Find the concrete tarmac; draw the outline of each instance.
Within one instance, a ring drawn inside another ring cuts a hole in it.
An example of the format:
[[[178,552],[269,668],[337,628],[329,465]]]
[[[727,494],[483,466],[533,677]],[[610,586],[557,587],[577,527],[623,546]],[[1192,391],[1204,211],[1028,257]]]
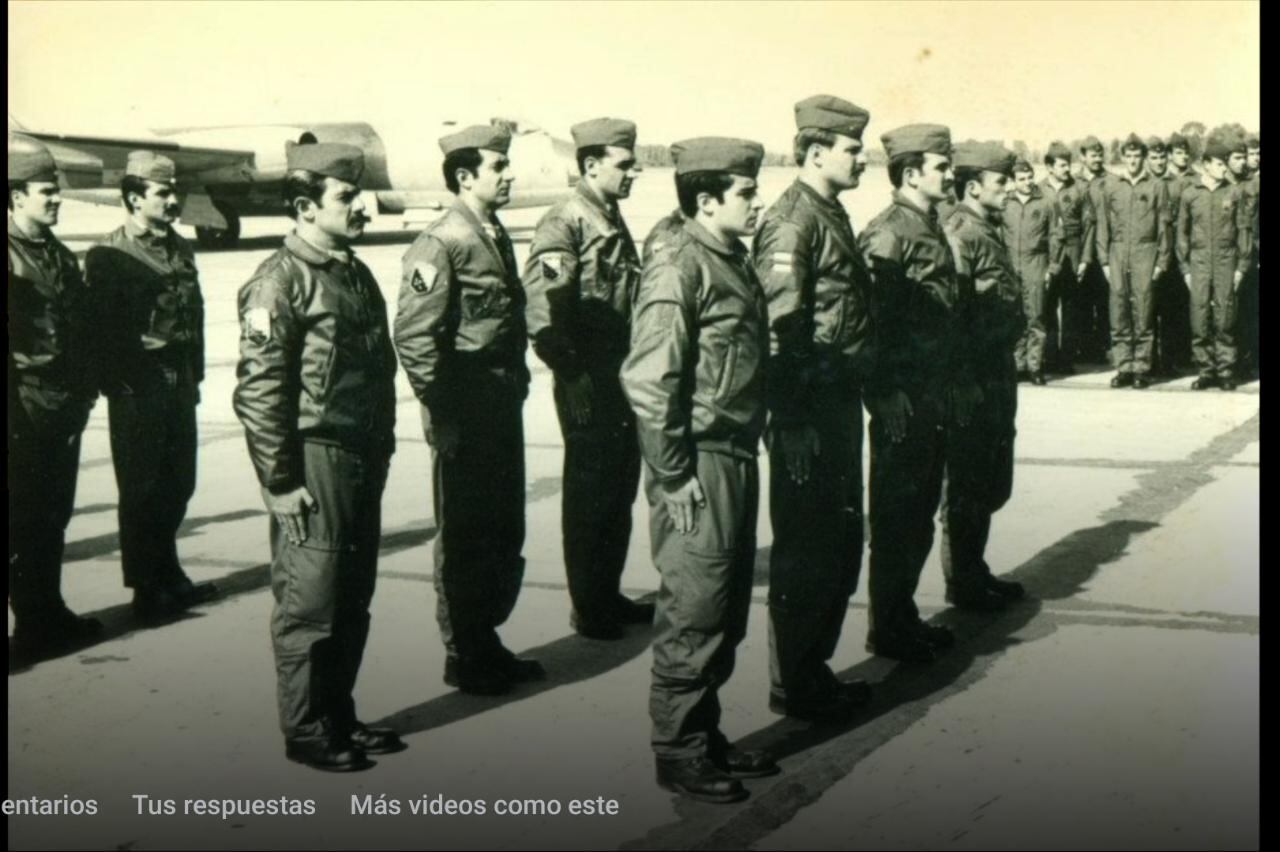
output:
[[[1190,375],[1143,391],[1107,389],[1110,371],[1101,366],[1043,387],[1020,386],[1015,491],[995,520],[988,562],[1026,584],[1030,599],[993,618],[948,610],[936,551],[924,572],[917,598],[924,616],[955,629],[959,645],[931,668],[902,667],[866,654],[866,567],[832,667],[876,683],[874,704],[848,725],[821,728],[777,717],[767,709],[767,494],[762,496],[756,578],[748,634],[722,698],[726,734],[780,754],[783,774],[747,782],[751,798],[725,807],[684,801],[656,787],[648,741],[649,630],[637,627],[616,644],[582,639],[571,632],[560,547],[561,442],[551,399],[550,374],[530,355],[535,380],[526,406],[528,565],[522,596],[502,633],[506,645],[543,661],[550,679],[493,699],[464,696],[441,683],[444,655],[434,620],[430,463],[416,405],[402,372],[398,378],[398,444],[384,501],[384,531],[372,630],[356,693],[361,718],[394,726],[410,746],[363,773],[330,776],[285,761],[278,727],[270,646],[267,521],[231,399],[237,350],[236,292],[284,234],[285,220],[248,220],[243,247],[198,255],[207,313],[208,369],[200,409],[200,480],[178,545],[190,576],[218,582],[226,596],[174,622],[149,629],[134,625],[122,583],[105,404],[100,400],[85,435],[75,515],[69,529],[62,590],[71,608],[103,619],[107,637],[90,648],[13,670],[9,677],[8,796],[97,800],[94,816],[10,816],[9,848],[232,849],[378,848],[790,848],[1249,849],[1259,845],[1259,384],[1195,394]],[[358,248],[394,309],[401,258],[413,233],[387,217]],[[182,814],[188,799],[277,799],[313,799],[314,816]],[[639,494],[624,586],[633,595],[657,589],[648,542],[648,507]],[[646,192],[623,207],[637,237],[674,206],[669,176],[650,172]],[[77,251],[120,221],[117,211],[67,205],[59,231]],[[486,814],[412,814],[423,799],[483,800]],[[855,228],[885,204],[885,191],[856,192]],[[570,801],[616,800],[616,815],[570,815]],[[401,814],[353,814],[352,796],[363,802],[398,802]],[[499,800],[513,799],[561,814],[499,815]],[[522,238],[539,211],[510,211],[503,219]],[[786,186],[789,169],[766,172],[766,200]]]

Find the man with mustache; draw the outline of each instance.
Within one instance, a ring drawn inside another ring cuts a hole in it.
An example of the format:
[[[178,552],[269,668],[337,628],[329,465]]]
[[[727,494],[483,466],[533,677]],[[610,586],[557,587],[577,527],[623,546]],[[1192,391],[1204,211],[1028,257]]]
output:
[[[635,157],[636,126],[630,121],[601,117],[571,127],[581,179],[573,196],[552,207],[537,224],[523,278],[528,301],[526,312],[529,335],[536,354],[553,370],[555,402],[565,446],[562,503],[562,524],[565,568],[573,607],[572,626],[582,636],[605,641],[623,638],[625,624],[652,623],[654,605],[634,602],[621,594],[619,584],[625,564],[632,523],[632,507],[639,481],[640,461],[634,417],[619,383],[618,372],[628,348],[632,301],[640,274],[640,260],[617,202],[630,196],[631,186],[642,170]]]
[[[658,785],[696,799],[720,803],[738,801],[747,794],[738,778],[769,775],[779,771],[772,758],[763,752],[734,750],[720,728],[719,687],[732,675],[736,647],[745,635],[753,573],[759,491],[757,451],[765,420],[764,373],[769,344],[765,297],[740,238],[754,232],[762,205],[756,180],[764,152],[757,142],[704,136],[674,144],[677,194],[684,219],[681,229],[646,263],[636,304],[630,351],[620,373],[623,387],[636,414],[650,506],[652,555],[662,577],[657,603],[650,709]]]
[[[349,144],[322,143],[289,146],[283,190],[285,208],[295,228],[239,292],[240,356],[234,402],[271,518],[272,587],[276,602],[270,623],[278,682],[279,713],[288,759],[324,771],[352,771],[369,767],[366,755],[395,752],[405,747],[393,731],[365,726],[357,717],[352,695],[370,626],[369,608],[375,585],[381,521],[381,500],[394,441],[396,363],[387,325],[385,303],[373,275],[349,248],[368,223],[359,185],[365,160],[360,149]]]
[[[127,215],[125,224],[91,247],[86,257],[86,278],[96,309],[100,339],[99,359],[101,391],[107,396],[112,454],[119,494],[120,547],[125,585],[134,589],[134,613],[144,621],[169,617],[217,595],[211,583],[193,584],[180,565],[175,540],[196,484],[197,444],[196,407],[200,401],[199,386],[204,377],[204,320],[203,301],[192,246],[172,229],[182,210],[173,160],[146,150],[129,153],[120,189]]]
[[[871,341],[870,276],[839,195],[858,186],[866,164],[862,138],[870,113],[841,98],[820,94],[795,104],[795,156],[801,174],[767,211],[754,240],[753,260],[769,301],[770,345],[768,400],[770,415],[769,448],[771,456],[770,513],[774,537],[770,558],[770,707],[776,712],[805,719],[834,720],[844,719],[871,697],[866,681],[840,682],[829,666],[860,571],[863,546],[862,412],[861,387],[869,365]]]
[[[95,333],[87,291],[74,253],[53,235],[62,202],[55,159],[44,145],[27,137],[10,134],[8,144],[8,404],[9,602],[14,614],[13,650],[28,657],[61,650],[101,634],[101,622],[74,614],[66,605],[59,590],[66,527],[73,510],[82,432],[97,394],[90,343]]]
[[[440,139],[445,184],[456,197],[445,213],[422,232],[404,256],[393,341],[421,407],[426,439],[432,448],[435,521],[438,527],[434,545],[437,618],[447,652],[444,682],[465,692],[492,695],[507,692],[513,684],[546,678],[538,661],[518,658],[504,646],[496,630],[510,616],[519,593],[525,564],[521,555],[525,534],[525,477],[522,409],[531,377],[525,364],[526,336],[525,297],[511,241],[495,212],[509,201],[513,179],[507,154],[512,138],[506,128],[476,125]]]
[[[1132,132],[1123,143],[1124,173],[1107,177],[1099,197],[1096,248],[1111,289],[1112,360],[1117,373],[1110,383],[1113,388],[1132,387],[1145,390],[1150,384],[1154,339],[1154,286],[1172,263],[1173,215],[1166,182],[1153,177],[1145,167],[1148,146]]]
[[[934,538],[934,516],[939,508],[945,464],[945,431],[951,422],[965,428],[982,397],[963,345],[961,308],[954,260],[936,207],[952,193],[951,134],[946,126],[919,123],[894,129],[881,137],[889,159],[889,178],[894,188],[891,205],[873,219],[861,236],[860,247],[873,273],[872,315],[876,323],[876,365],[867,383],[871,444],[870,499],[871,544],[869,565],[870,627],[866,649],[877,655],[912,663],[929,663],[955,640],[947,628],[922,622],[913,597]]]

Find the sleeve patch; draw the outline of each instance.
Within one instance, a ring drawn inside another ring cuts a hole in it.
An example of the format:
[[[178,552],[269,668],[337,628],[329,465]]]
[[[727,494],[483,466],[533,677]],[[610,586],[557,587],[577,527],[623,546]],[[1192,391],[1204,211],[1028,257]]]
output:
[[[416,263],[410,283],[413,290],[420,294],[428,294],[433,290],[438,278],[438,269],[433,263]]]
[[[269,309],[262,307],[258,307],[247,310],[243,317],[243,333],[248,340],[256,345],[263,345],[272,339],[272,315]]]
[[[541,265],[542,275],[549,280],[558,280],[562,273],[562,258],[560,254],[553,253],[545,255],[540,259]]]

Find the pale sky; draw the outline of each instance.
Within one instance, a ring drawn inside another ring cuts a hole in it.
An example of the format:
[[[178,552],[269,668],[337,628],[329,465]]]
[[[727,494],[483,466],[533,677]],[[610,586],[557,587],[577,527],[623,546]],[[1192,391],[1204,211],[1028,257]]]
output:
[[[10,113],[34,130],[133,133],[152,127],[305,121],[397,121],[411,115],[526,116],[562,137],[576,120],[605,114],[635,119],[642,144],[713,133],[755,138],[775,150],[789,150],[794,101],[820,91],[843,96],[871,111],[870,137],[903,123],[925,120],[949,124],[956,138],[1024,139],[1033,145],[1050,139],[1172,132],[1190,119],[1210,126],[1235,120],[1254,130],[1260,123],[1260,31],[1258,2],[837,2],[429,3],[11,2],[8,6],[8,89]]]

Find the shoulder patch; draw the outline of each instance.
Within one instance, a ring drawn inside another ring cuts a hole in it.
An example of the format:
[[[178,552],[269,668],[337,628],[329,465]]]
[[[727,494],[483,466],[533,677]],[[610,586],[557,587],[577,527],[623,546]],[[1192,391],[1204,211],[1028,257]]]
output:
[[[428,263],[416,263],[411,280],[411,286],[414,291],[421,294],[427,294],[433,290],[438,278],[438,270],[434,264]]]
[[[558,253],[550,253],[543,255],[540,259],[542,275],[549,280],[558,280],[562,272],[562,256]]]
[[[257,307],[247,310],[244,314],[242,320],[242,330],[245,338],[257,345],[261,345],[271,340],[272,334],[272,315],[269,309],[264,307]]]

